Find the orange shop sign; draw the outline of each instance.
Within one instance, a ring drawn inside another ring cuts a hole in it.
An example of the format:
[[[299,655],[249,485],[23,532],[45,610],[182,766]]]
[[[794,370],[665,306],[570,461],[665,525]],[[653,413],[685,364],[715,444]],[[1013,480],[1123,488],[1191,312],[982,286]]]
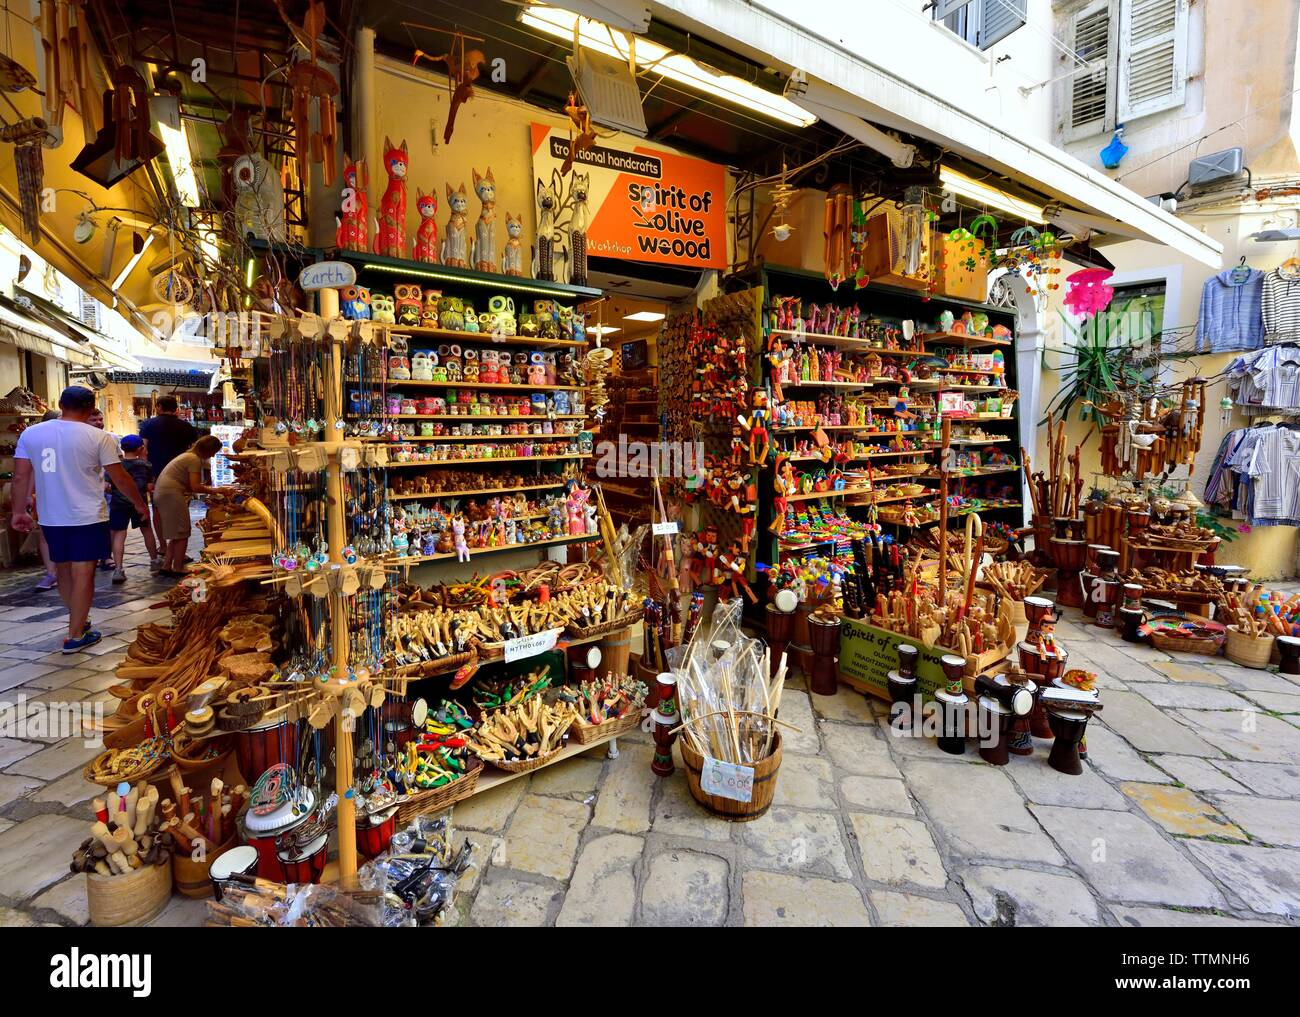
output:
[[[597,140],[592,148],[577,155],[571,174],[589,174],[587,251],[588,255],[704,269],[727,267],[726,172],[724,166],[644,146],[621,136]],[[556,179],[569,150],[568,130],[534,123],[531,128],[534,169],[537,178],[547,185]],[[562,230],[568,222],[570,209],[565,207],[556,222]],[[561,199],[567,199],[572,176],[562,182]]]

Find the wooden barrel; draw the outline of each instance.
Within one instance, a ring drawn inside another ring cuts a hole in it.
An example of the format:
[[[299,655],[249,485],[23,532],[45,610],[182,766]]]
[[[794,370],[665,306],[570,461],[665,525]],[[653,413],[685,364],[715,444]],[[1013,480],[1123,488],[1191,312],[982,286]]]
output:
[[[232,835],[227,841],[214,851],[209,853],[202,862],[193,861],[189,853],[178,851],[172,855],[172,870],[177,891],[186,896],[195,899],[205,898],[213,895],[213,888],[209,874],[211,863],[236,845],[238,836]]]
[[[100,927],[134,926],[144,924],[162,911],[171,897],[172,871],[170,864],[144,866],[125,874],[106,876],[95,873],[87,873],[87,901],[90,925]]]
[[[719,817],[738,822],[755,820],[765,814],[773,800],[778,772],[782,757],[781,737],[779,731],[773,738],[773,749],[769,756],[751,767],[754,771],[753,790],[750,802],[740,802],[706,793],[700,785],[704,758],[691,747],[689,739],[682,737],[678,741],[687,773],[688,784],[692,797],[706,809]]]
[[[605,635],[599,644],[603,658],[597,672],[602,678],[610,674],[627,674],[629,668],[631,640],[631,627]]]

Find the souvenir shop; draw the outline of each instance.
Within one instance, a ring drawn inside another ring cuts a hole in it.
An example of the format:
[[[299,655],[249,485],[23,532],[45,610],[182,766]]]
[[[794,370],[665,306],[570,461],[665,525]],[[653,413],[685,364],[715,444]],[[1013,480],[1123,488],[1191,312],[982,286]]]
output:
[[[414,925],[440,922],[473,853],[454,827],[455,804],[641,729],[655,741],[646,781],[684,781],[702,812],[720,823],[761,817],[781,775],[784,684],[800,674],[817,697],[848,687],[891,705],[896,730],[929,739],[933,753],[974,753],[1000,767],[1037,752],[1067,781],[1083,772],[1087,725],[1103,698],[1053,631],[1061,604],[1134,640],[1223,640],[1249,660],[1286,648],[1289,602],[1256,612],[1266,592],[1198,562],[1215,542],[1185,499],[1147,499],[1142,479],[1196,456],[1207,395],[1203,382],[1129,393],[1104,407],[1104,458],[1127,495],[1084,498],[1080,451],[1055,432],[1048,462],[1032,464],[1038,357],[1019,345],[1049,300],[1093,255],[1089,246],[1024,209],[1059,194],[916,131],[868,142],[787,93],[770,70],[698,41],[685,65],[709,67],[712,97],[701,101],[678,60],[622,132],[592,76],[631,69],[585,36],[598,29],[559,9],[498,4],[425,25],[383,16],[345,53],[314,2],[295,20],[293,71],[268,86],[284,103],[284,120],[252,130],[246,110],[190,133],[233,188],[225,228],[207,238],[236,269],[211,290],[249,311],[215,343],[223,381],[193,403],[232,427],[229,485],[207,503],[201,558],[168,597],[172,619],[140,626],[120,667],[102,753],[84,771],[99,786],[83,842],[67,846],[97,924],[128,924],[154,915],[173,892],[207,899],[210,925]],[[1284,389],[1243,362],[1238,398]],[[662,26],[632,62],[670,57],[675,31]],[[174,264],[180,280],[207,257],[201,242]],[[568,64],[535,54],[582,37]],[[134,408],[148,375],[121,378]],[[1264,489],[1244,511],[1274,510]],[[627,34],[599,25],[616,52]]]

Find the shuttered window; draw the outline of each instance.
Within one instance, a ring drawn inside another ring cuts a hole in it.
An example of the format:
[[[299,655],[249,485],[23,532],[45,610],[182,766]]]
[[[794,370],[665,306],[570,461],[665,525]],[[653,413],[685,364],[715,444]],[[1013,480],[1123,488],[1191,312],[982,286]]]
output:
[[[983,50],[987,50],[1027,23],[1027,0],[938,0],[931,9],[933,17],[967,42]]]
[[[1121,122],[1179,106],[1185,99],[1186,72],[1187,0],[1124,0],[1125,13],[1120,32],[1119,87],[1118,115]]]
[[[1062,39],[1078,57],[1063,56],[1064,72],[1060,121],[1064,141],[1073,141],[1111,132],[1118,124],[1180,106],[1185,101],[1187,72],[1188,0],[1093,0],[1075,7],[1061,27]]]

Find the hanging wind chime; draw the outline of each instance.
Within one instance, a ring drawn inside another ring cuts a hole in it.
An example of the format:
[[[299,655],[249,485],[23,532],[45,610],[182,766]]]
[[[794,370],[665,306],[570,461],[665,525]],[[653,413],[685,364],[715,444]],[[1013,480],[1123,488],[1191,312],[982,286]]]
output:
[[[321,47],[320,36],[325,27],[326,15],[322,3],[312,0],[305,15],[300,31],[293,25],[295,38],[307,49],[307,59],[298,61],[288,74],[292,93],[292,114],[295,138],[295,155],[304,171],[309,161],[321,163],[323,184],[328,187],[334,183],[337,160],[337,127],[335,98],[339,93],[339,85],[334,76],[317,62]],[[313,102],[316,106],[318,129],[311,132],[310,117]]]

